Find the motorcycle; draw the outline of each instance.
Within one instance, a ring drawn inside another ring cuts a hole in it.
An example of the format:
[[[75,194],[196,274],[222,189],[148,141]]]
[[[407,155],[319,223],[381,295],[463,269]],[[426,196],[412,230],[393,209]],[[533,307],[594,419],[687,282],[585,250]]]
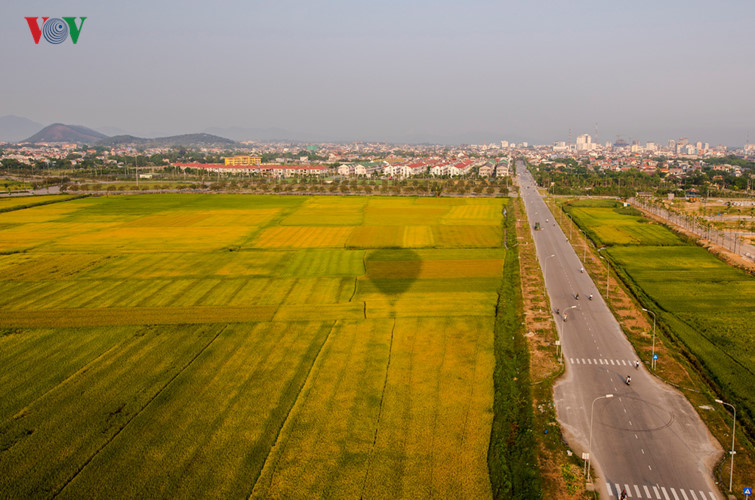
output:
[[[629,386],[631,383],[631,377],[629,376],[627,376],[625,380],[626,385]]]

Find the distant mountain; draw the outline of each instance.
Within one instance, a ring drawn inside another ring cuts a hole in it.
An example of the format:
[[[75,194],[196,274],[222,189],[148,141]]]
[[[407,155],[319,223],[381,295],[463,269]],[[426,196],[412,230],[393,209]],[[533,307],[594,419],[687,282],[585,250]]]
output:
[[[41,129],[43,125],[26,118],[13,115],[0,116],[0,141],[7,142],[16,142],[28,137]]]
[[[243,141],[248,140],[261,141],[292,140],[298,135],[288,130],[273,127],[269,128],[230,127],[211,127],[204,130],[208,133],[230,138],[237,141]]]
[[[52,142],[60,142],[82,144],[93,144],[108,136],[86,127],[75,125],[68,125],[57,123],[48,126],[21,142],[35,143]]]
[[[121,135],[102,139],[96,144],[106,146],[124,146],[129,145],[149,147],[167,147],[216,146],[220,147],[237,145],[236,141],[222,137],[205,133],[199,133],[195,134],[188,134],[150,139],[146,138],[141,138],[129,135]]]
[[[95,129],[109,137],[121,135],[127,135],[128,133],[127,131],[118,127],[110,126],[100,126]]]

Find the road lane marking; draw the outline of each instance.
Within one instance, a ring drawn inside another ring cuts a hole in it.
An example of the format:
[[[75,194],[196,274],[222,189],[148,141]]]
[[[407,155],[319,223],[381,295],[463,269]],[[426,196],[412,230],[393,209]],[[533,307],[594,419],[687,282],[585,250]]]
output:
[[[625,486],[624,491],[626,491],[628,496],[629,497],[631,498],[632,496],[631,489],[629,485],[627,484],[623,485]]]
[[[690,492],[693,498],[693,500],[698,500],[696,495],[694,491],[695,490],[690,490]],[[702,499],[704,500],[704,498]]]
[[[679,500],[679,498],[674,488],[670,488],[671,491],[675,499],[675,500]]]
[[[588,363],[588,364],[592,364],[591,360],[589,358],[587,359]]]
[[[645,454],[644,449],[641,449],[642,454]]]
[[[609,494],[609,496],[613,496],[613,492],[612,485],[610,483],[606,482],[606,486]]]
[[[633,485],[636,491],[638,499],[639,498],[641,498],[641,493],[638,486],[637,485]]]
[[[711,499],[712,500],[717,500],[713,493],[709,491],[709,495]]]
[[[644,490],[647,497],[647,498],[651,498],[650,491],[647,486],[648,485],[643,485]]]
[[[685,500],[689,500],[689,499],[686,494],[684,490],[680,488],[680,491],[684,499]]]
[[[665,500],[670,500],[670,497],[669,497],[667,492],[665,488],[666,487],[661,487],[661,490],[665,498]]]
[[[659,491],[657,487],[653,486],[653,490],[656,496],[657,500],[660,500],[661,498]]]
[[[610,361],[611,366],[612,365],[614,365],[614,361],[612,358]]]

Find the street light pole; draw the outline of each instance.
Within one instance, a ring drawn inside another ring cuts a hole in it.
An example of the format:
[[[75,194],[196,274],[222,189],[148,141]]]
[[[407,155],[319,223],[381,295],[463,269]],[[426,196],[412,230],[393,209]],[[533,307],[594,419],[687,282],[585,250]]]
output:
[[[714,400],[718,403],[731,407],[734,413],[733,417],[732,430],[732,445],[730,453],[731,455],[730,478],[729,492],[732,492],[733,472],[734,459],[735,451],[734,447],[735,443],[735,437],[736,415],[736,408],[731,404],[725,402],[719,399]]]
[[[651,366],[654,371],[656,367],[655,352],[655,346],[656,324],[656,314],[652,311],[642,307],[642,310],[649,313],[653,315],[654,319],[653,326],[653,330],[652,351]]]
[[[546,276],[547,260],[550,258],[555,257],[555,254],[552,254],[548,256],[543,260],[543,278],[545,282]]]
[[[607,278],[606,279],[606,301],[608,300],[609,290],[609,281],[610,277],[609,264],[607,258],[605,258],[601,256],[598,256],[605,261],[606,265]],[[606,248],[607,247],[603,247],[597,250],[599,252]]]
[[[587,465],[587,480],[589,483],[591,476],[590,477],[591,460],[592,433],[593,425],[594,405],[597,400],[602,399],[607,399],[615,397],[613,394],[604,394],[606,395],[596,397],[592,402],[591,406],[590,429],[589,446],[588,450]]]

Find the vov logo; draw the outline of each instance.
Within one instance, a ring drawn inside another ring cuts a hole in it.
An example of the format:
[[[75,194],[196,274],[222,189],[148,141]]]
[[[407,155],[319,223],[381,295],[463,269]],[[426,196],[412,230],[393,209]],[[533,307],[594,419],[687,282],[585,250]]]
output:
[[[66,17],[58,18],[42,17],[42,23],[40,27],[39,17],[25,17],[32,35],[35,44],[38,44],[42,36],[49,44],[61,44],[70,36],[72,42],[76,45],[86,17],[79,17],[80,21],[77,27],[76,21],[76,17]]]

